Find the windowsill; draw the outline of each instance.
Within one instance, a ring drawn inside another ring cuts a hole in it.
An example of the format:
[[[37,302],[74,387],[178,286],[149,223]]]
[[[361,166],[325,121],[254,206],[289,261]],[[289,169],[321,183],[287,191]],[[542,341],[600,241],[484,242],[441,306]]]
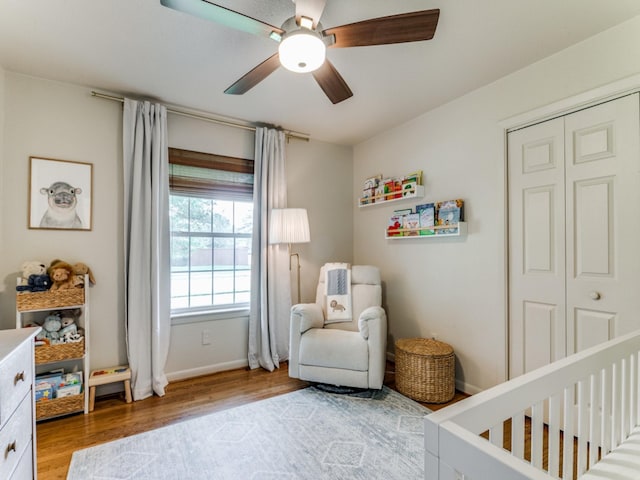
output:
[[[180,325],[211,321],[233,319],[231,318],[249,317],[249,308],[245,307],[240,308],[233,308],[221,310],[201,311],[193,312],[177,313],[171,315],[171,325]]]

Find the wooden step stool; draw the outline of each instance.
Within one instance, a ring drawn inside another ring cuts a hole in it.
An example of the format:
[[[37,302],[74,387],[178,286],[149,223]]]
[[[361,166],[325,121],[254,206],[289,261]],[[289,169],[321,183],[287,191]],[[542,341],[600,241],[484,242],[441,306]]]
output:
[[[130,382],[131,378],[131,369],[127,366],[119,366],[99,370],[95,370],[91,372],[88,384],[90,389],[89,396],[89,410],[90,412],[94,410],[96,386],[108,384],[116,382],[123,381],[124,383],[125,398],[127,403],[132,403],[131,386]]]

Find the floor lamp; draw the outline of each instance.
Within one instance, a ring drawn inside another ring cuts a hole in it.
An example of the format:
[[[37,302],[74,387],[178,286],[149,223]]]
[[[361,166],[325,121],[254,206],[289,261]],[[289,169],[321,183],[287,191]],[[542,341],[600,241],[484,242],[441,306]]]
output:
[[[300,264],[299,253],[291,253],[291,243],[306,243],[310,242],[310,235],[308,218],[306,209],[300,208],[284,208],[280,209],[272,209],[269,228],[269,244],[280,244],[284,243],[288,244],[289,260],[289,270],[291,270],[291,259],[294,255],[297,260],[297,303],[301,303],[300,280]]]

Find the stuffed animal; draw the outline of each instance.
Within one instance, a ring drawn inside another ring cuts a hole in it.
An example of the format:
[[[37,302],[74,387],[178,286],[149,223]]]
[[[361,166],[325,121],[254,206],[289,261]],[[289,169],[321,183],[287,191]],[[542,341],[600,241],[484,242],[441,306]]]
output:
[[[81,314],[81,309],[76,307],[75,309],[63,310],[58,313],[61,319],[61,328],[59,332],[60,336],[64,337],[68,334],[76,334],[81,333],[81,329],[78,326],[77,321]]]
[[[41,275],[46,273],[47,269],[45,264],[39,261],[26,261],[21,265],[22,275],[22,279],[26,285],[26,281],[30,275]]]
[[[74,274],[74,286],[80,288],[84,287],[84,279],[85,273],[89,278],[89,282],[95,286],[96,281],[94,276],[90,268],[85,264],[81,262],[73,264]]]
[[[54,314],[52,313],[45,318],[42,325],[42,331],[37,335],[36,340],[46,340],[50,342],[57,340],[60,336],[59,331],[61,329],[62,323],[59,314]]]
[[[53,283],[51,287],[51,291],[73,288],[74,286],[74,276],[73,267],[68,263],[58,260],[54,260],[48,269],[48,273]]]
[[[44,291],[50,288],[51,284],[50,278],[47,274],[47,270],[44,263],[37,261],[26,261],[21,265],[22,273],[20,283],[16,288],[17,291],[27,291],[31,292]]]
[[[50,277],[46,273],[42,275],[30,275],[28,281],[28,291],[33,292],[40,292],[45,291],[51,288],[52,284]]]

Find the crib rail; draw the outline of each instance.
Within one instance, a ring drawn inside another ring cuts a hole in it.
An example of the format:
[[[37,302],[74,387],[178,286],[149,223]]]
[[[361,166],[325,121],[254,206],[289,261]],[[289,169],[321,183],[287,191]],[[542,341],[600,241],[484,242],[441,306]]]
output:
[[[583,351],[492,388],[429,415],[425,418],[425,474],[427,480],[522,479],[578,478],[624,440],[638,423],[640,391],[639,371],[640,330]]]

